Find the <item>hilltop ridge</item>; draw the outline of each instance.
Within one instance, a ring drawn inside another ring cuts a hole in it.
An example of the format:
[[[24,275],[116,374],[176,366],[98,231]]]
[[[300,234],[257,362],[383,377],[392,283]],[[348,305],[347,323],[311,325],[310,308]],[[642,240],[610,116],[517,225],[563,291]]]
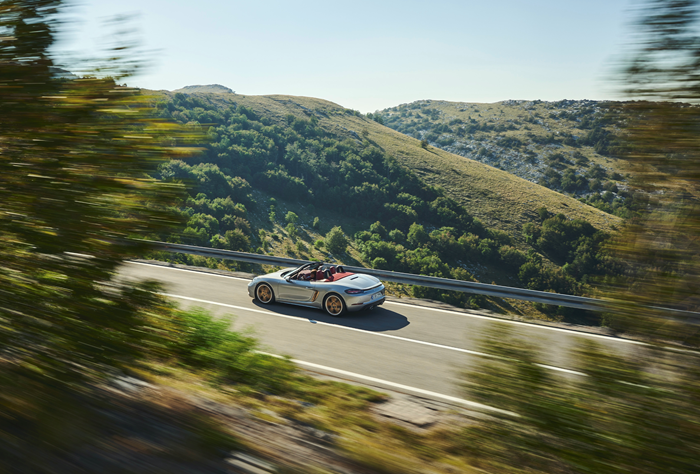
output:
[[[171,92],[176,93],[185,93],[189,94],[196,93],[236,93],[232,89],[218,84],[212,84],[210,85],[194,85],[186,86],[182,88],[171,91]]]

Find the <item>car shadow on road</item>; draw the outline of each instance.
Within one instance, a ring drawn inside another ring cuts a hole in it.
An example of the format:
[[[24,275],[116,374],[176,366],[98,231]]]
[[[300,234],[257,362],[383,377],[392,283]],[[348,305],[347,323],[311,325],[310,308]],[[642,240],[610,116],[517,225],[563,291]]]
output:
[[[369,311],[348,312],[344,316],[338,317],[333,317],[320,310],[309,308],[277,303],[270,305],[264,305],[255,299],[252,303],[258,308],[283,315],[308,319],[310,323],[322,322],[329,324],[348,327],[362,330],[378,332],[401,329],[411,324],[406,317],[392,310],[382,307]]]

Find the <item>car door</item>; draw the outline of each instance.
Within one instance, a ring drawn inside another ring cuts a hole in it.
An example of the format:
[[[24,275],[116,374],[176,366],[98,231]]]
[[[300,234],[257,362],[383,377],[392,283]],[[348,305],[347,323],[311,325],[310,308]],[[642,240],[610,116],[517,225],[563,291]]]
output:
[[[307,281],[290,279],[281,284],[279,288],[279,299],[291,302],[308,303],[312,301],[315,291],[311,281]]]

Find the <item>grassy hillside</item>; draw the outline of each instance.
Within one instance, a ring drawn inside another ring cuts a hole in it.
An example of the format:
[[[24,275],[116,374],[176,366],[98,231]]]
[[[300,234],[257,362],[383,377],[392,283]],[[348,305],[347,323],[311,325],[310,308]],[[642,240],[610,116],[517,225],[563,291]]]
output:
[[[428,183],[443,188],[448,195],[464,205],[469,212],[480,219],[488,226],[505,231],[517,239],[522,226],[536,217],[536,210],[543,206],[555,214],[562,213],[573,219],[584,219],[600,229],[608,231],[613,229],[621,222],[619,218],[582,203],[575,199],[486,164],[430,146],[426,149],[422,148],[419,140],[394,131],[386,131],[387,127],[357,118],[348,118],[341,122],[348,128],[353,126],[367,132],[367,139],[393,155],[403,164],[414,171]]]
[[[202,155],[173,161],[160,168],[158,179],[190,182],[190,195],[178,208],[187,224],[181,232],[160,239],[238,250],[250,250],[311,259],[332,260],[406,272],[504,284],[565,293],[586,293],[588,279],[615,272],[615,265],[598,252],[606,234],[615,229],[621,219],[494,167],[431,147],[388,128],[362,114],[319,99],[284,96],[242,96],[217,86],[185,87],[179,92],[157,92],[155,104],[161,116],[206,131],[209,140]],[[415,296],[442,300],[461,306],[480,306],[488,303],[483,298],[428,289],[408,289]],[[332,234],[345,236],[337,246]]]
[[[419,140],[394,131],[354,111],[325,100],[305,97],[276,95],[266,96],[248,96],[230,93],[206,94],[196,92],[190,95],[203,98],[217,108],[233,104],[245,106],[261,117],[268,118],[272,123],[285,124],[289,113],[300,119],[317,118],[319,126],[333,135],[349,139],[360,145],[365,140],[395,157],[399,163],[412,170],[429,184],[441,187],[447,195],[463,205],[471,214],[484,222],[487,226],[502,230],[519,240],[522,226],[537,216],[536,210],[543,206],[554,214],[562,213],[571,219],[584,219],[603,231],[611,231],[622,222],[619,218],[584,204],[573,198],[554,191],[484,163],[444,151],[436,147],[422,148]],[[606,158],[598,157],[596,162],[605,162]],[[167,93],[172,96],[177,93]]]

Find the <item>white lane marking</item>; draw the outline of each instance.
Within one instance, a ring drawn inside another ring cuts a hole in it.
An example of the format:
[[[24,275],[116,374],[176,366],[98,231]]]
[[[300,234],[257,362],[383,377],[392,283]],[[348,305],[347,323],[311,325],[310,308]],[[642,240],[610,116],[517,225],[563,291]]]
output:
[[[343,330],[354,331],[381,337],[394,339],[450,350],[476,355],[489,357],[490,355],[483,353],[434,343],[397,336],[380,333],[324,322],[315,321],[311,320],[311,322],[317,324],[331,327]],[[163,293],[160,295],[215,305],[227,307],[246,311],[250,311],[304,322],[309,322],[311,319],[306,318],[280,314],[274,312],[227,304],[177,295]]]
[[[219,277],[228,279],[246,281],[248,282],[252,279],[248,279],[239,277],[227,276],[204,271],[199,271],[166,266],[161,265],[138,262],[132,261],[128,261],[129,264],[133,264],[154,267],[162,269],[193,273],[202,275],[203,274],[205,275]]]
[[[305,322],[309,322],[339,329],[358,332],[380,337],[387,338],[449,350],[485,357],[498,359],[499,357],[485,353],[461,348],[444,345],[418,340],[359,329],[344,326],[330,323],[311,320],[306,318],[280,314],[274,312],[234,305],[171,294],[163,293],[161,295],[169,297],[220,306],[258,313]],[[568,369],[545,365],[539,365],[552,370],[578,374],[582,374]]]
[[[433,308],[424,307],[410,304],[401,303],[390,301],[385,301],[386,304],[410,307],[424,309],[431,311],[467,316],[473,318],[482,319],[518,325],[526,326],[533,328],[555,331],[574,334],[581,336],[593,337],[611,340],[618,342],[622,342],[636,344],[646,346],[647,344],[639,341],[624,339],[580,331],[546,326],[532,323],[522,322],[480,315]]]
[[[500,413],[515,417],[520,417],[518,414],[479,403],[451,396],[393,382],[330,367],[294,359],[290,360],[299,365],[314,368],[319,370],[343,375],[355,379],[360,379],[408,391],[414,392],[428,396],[441,399],[471,407],[481,410],[486,410]],[[260,353],[279,358],[283,358],[281,356],[264,352]]]
[[[582,376],[589,376],[588,374],[572,370],[570,370],[562,368],[536,363],[533,364],[547,369],[565,372]]]
[[[522,322],[462,312],[426,307],[412,304],[402,303],[386,300],[384,304],[410,307],[416,309],[445,313],[462,316],[499,322],[517,325],[527,326],[531,328],[568,333],[583,336],[605,339],[623,343],[630,343],[645,346],[649,345],[644,342],[614,337],[581,331],[546,326],[533,323]],[[245,281],[249,282],[251,279],[242,278],[209,273],[205,271],[196,271],[144,263],[130,261],[129,264],[135,264],[155,267],[168,270],[174,270],[199,274],[204,274],[216,277]],[[684,350],[691,352],[693,350]]]
[[[215,305],[231,308],[247,311],[275,316],[303,321],[308,321],[308,319],[297,317],[279,314],[273,312],[257,309],[234,305],[221,303],[212,301],[183,296],[173,294],[163,293],[159,294],[168,297],[186,300]]]

